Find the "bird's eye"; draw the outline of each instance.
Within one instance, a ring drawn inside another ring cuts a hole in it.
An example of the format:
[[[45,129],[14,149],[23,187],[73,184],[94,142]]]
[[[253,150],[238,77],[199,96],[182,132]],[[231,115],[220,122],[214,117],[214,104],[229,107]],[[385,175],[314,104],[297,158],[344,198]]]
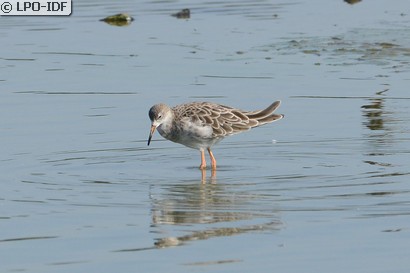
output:
[[[162,115],[160,113],[158,116],[158,119],[161,119],[162,117]]]

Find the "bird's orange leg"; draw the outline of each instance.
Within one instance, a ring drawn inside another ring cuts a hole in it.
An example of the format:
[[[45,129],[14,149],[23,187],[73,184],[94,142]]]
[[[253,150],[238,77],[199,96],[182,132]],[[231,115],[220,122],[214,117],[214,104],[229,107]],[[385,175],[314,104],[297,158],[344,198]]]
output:
[[[211,164],[212,170],[216,170],[216,160],[210,148],[207,148],[211,161]]]
[[[202,170],[205,170],[206,169],[206,165],[205,154],[204,150],[201,149],[200,151],[201,153],[201,165],[198,167]]]

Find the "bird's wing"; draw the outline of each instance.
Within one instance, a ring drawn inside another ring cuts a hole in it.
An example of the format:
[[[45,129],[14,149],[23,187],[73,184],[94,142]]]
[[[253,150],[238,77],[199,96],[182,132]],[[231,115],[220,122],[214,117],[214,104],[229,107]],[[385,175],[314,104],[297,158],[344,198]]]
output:
[[[177,106],[173,109],[176,114],[182,117],[189,117],[192,121],[200,124],[204,126],[211,126],[213,130],[213,136],[219,136],[221,137],[234,134],[251,129],[253,127],[258,125],[258,121],[247,117],[241,110],[218,104],[206,102],[199,103],[190,103]]]

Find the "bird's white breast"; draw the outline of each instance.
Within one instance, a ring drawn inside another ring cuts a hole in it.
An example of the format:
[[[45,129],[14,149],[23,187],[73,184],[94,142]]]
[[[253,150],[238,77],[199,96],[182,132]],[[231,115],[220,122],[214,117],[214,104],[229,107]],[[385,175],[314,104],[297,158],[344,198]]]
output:
[[[210,125],[204,125],[200,122],[194,122],[188,118],[180,120],[179,124],[173,126],[170,124],[163,124],[157,128],[159,132],[164,138],[179,143],[191,148],[198,149],[205,149],[211,146],[220,140],[212,137],[213,130]]]

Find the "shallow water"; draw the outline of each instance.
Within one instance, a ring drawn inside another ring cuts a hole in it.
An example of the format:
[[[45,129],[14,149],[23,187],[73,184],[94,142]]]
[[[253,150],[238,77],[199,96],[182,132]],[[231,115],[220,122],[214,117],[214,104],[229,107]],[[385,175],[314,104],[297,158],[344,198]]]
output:
[[[200,271],[205,272],[263,272],[275,270],[283,272],[408,272],[410,195],[409,179],[410,125],[408,84],[410,79],[410,23],[407,1],[402,0],[390,5],[382,1],[365,1],[352,5],[339,1],[303,1],[278,3],[262,1],[218,2],[161,1],[138,3],[125,1],[120,5],[107,1],[75,3],[71,17],[1,17],[0,86],[1,147],[0,272],[134,272],[138,271],[163,272]],[[147,113],[150,106],[161,101],[171,105],[194,100],[209,100],[250,110],[264,107],[277,98],[283,101],[278,112],[285,114],[284,120],[226,139],[214,148],[218,169],[214,178],[209,169],[203,175],[197,168],[200,160],[198,152],[164,140],[156,133],[150,147],[146,145],[150,125]],[[136,20],[126,27],[111,26],[97,20],[119,12],[129,12]],[[177,19],[169,15],[189,6],[191,19]]]

